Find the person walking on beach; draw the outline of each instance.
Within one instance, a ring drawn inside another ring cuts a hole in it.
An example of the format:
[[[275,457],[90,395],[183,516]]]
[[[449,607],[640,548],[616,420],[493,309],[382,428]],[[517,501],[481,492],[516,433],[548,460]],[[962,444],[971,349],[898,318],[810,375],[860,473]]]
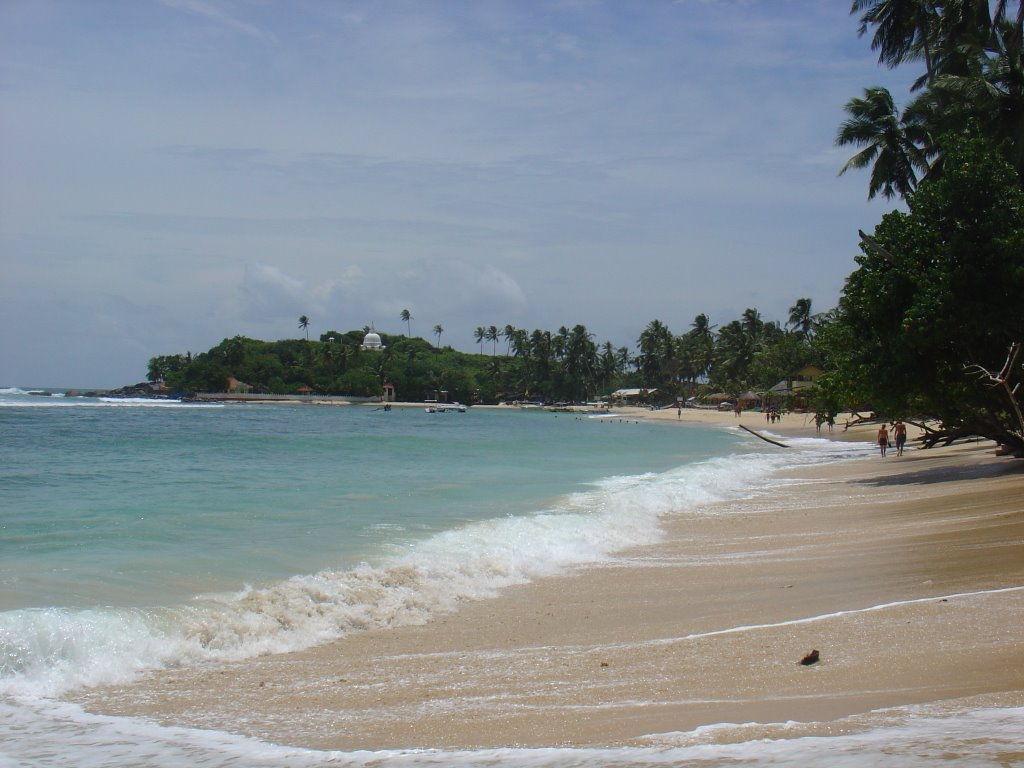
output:
[[[880,450],[881,456],[885,457],[887,452],[889,435],[886,425],[883,423],[880,427],[877,434],[877,440]]]
[[[893,427],[893,431],[897,453],[897,456],[902,456],[907,436],[907,431],[905,426],[901,420],[897,420]]]

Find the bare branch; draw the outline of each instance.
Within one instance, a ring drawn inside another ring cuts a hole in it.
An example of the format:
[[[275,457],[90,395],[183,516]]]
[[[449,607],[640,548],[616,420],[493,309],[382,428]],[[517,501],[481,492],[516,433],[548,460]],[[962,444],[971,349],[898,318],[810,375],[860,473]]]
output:
[[[1024,414],[1016,397],[1016,392],[1020,385],[1020,381],[1011,388],[1009,380],[1021,348],[1020,342],[1015,342],[1010,345],[1007,357],[1003,367],[998,374],[994,374],[980,365],[965,366],[966,371],[974,371],[979,378],[986,378],[991,382],[989,386],[994,387],[1002,387],[1006,393],[1017,418],[1020,433],[1024,436]]]

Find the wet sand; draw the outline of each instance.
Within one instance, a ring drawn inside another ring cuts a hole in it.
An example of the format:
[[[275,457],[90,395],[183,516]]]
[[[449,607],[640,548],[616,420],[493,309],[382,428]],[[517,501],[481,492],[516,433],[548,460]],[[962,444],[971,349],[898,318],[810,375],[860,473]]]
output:
[[[833,732],[836,718],[892,706],[973,698],[989,705],[1024,706],[1024,462],[994,457],[991,443],[964,445],[792,470],[754,499],[707,505],[698,523],[687,514],[666,521],[666,537],[660,544],[624,552],[605,565],[515,588],[492,600],[471,603],[424,626],[365,631],[320,648],[210,669],[174,670],[127,687],[85,692],[78,697],[91,711],[152,717],[167,724],[219,729],[319,749],[452,748],[630,745],[648,743],[651,736],[718,723],[816,722],[819,733]],[[801,415],[770,426],[757,416],[683,411],[684,418],[769,429],[778,435],[815,434]],[[841,437],[871,441],[875,426],[855,427]],[[635,412],[630,416],[681,420],[674,411]],[[813,648],[821,661],[808,667],[798,663]]]

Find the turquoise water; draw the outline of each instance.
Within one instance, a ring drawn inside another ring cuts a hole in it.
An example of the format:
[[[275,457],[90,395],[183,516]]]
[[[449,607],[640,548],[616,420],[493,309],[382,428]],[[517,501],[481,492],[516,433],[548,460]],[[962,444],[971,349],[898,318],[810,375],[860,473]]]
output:
[[[559,504],[559,498],[607,476],[658,472],[732,449],[737,439],[724,431],[694,431],[545,412],[494,411],[430,414],[421,409],[378,410],[371,407],[228,406],[41,398],[8,393],[0,410],[0,489],[4,502],[0,609],[32,607],[144,606],[176,603],[200,593],[242,589],[324,569],[347,570],[364,561],[375,562],[436,533],[473,521],[534,512]]]
[[[62,698],[82,686],[130,681],[149,670],[248,659],[317,645],[365,628],[427,622],[469,600],[486,600],[506,587],[606,560],[627,547],[656,542],[664,519],[684,517],[697,527],[709,512],[708,501],[753,496],[781,467],[860,456],[871,447],[795,440],[789,453],[775,450],[735,430],[508,409],[429,414],[421,409],[378,410],[371,407],[231,406],[35,396],[10,388],[0,392],[0,766],[13,766],[411,766],[630,766],[700,764],[806,765],[823,751],[820,739],[795,737],[768,748],[761,739],[711,746],[701,733],[665,735],[663,746],[618,750],[332,753],[293,749],[223,733],[167,728],[139,719],[92,716]],[[999,749],[975,744],[977,727],[1012,735],[1024,711],[967,709],[956,713],[909,712],[866,721],[858,735],[828,741],[830,759],[848,756],[847,764],[924,765],[968,744],[986,765]]]

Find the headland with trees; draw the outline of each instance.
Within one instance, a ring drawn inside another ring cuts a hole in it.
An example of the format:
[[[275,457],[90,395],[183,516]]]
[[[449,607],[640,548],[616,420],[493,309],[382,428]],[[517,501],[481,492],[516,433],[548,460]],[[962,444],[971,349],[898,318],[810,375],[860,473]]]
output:
[[[267,342],[236,336],[203,353],[152,357],[148,378],[178,392],[223,391],[233,379],[263,392],[374,395],[390,382],[403,399],[428,399],[439,390],[464,403],[505,400],[582,401],[623,388],[656,389],[663,402],[709,392],[764,391],[809,363],[823,370],[808,406],[823,416],[858,407],[888,417],[929,423],[928,444],[974,435],[990,438],[1024,456],[1024,423],[1018,387],[1022,377],[1024,270],[1024,3],[1001,0],[853,0],[851,11],[885,67],[915,66],[921,70],[902,109],[887,88],[869,87],[846,104],[847,119],[838,127],[835,144],[858,149],[841,171],[869,170],[868,198],[880,195],[903,203],[861,236],[860,252],[834,309],[815,315],[808,297],[795,300],[789,319],[765,321],[754,307],[718,328],[702,313],[681,333],[654,319],[640,331],[634,349],[597,342],[583,324],[551,331],[489,326],[475,328],[476,354],[441,345],[444,327],[434,325],[435,343],[413,336],[409,309],[396,318],[406,324],[406,335],[381,335],[382,349],[363,349],[365,330],[329,331],[310,341],[308,316],[298,319],[305,338]]]

